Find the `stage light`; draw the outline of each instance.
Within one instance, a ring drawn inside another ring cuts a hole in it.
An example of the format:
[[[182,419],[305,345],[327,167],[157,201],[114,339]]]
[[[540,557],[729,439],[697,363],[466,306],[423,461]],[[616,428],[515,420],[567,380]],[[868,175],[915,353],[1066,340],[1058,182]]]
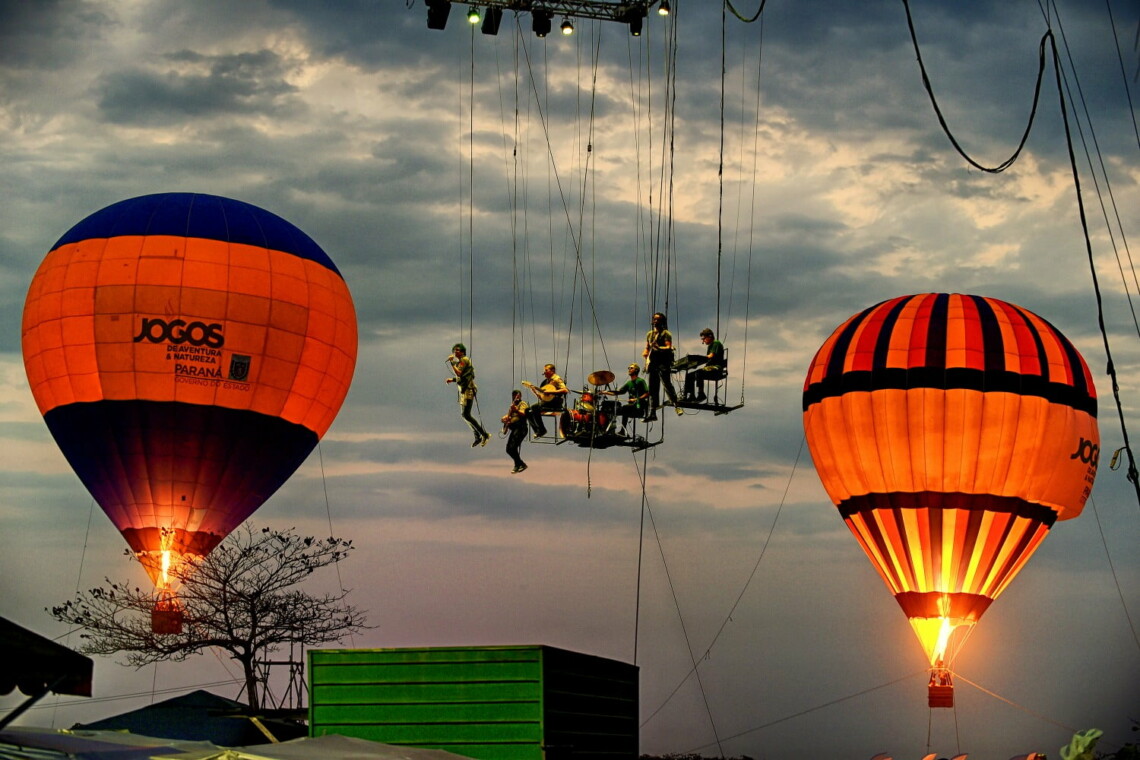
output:
[[[533,13],[532,28],[536,36],[540,38],[544,38],[550,33],[551,27],[552,12],[544,10],[535,10]]]
[[[497,35],[502,17],[503,11],[501,8],[494,8],[488,7],[484,16],[481,30],[484,35]]]
[[[562,34],[566,36],[572,35],[574,32],[574,25],[567,16],[563,21],[560,27]]]
[[[668,16],[671,11],[670,3],[666,0],[661,0],[658,10],[658,14],[662,16]]]
[[[428,10],[427,15],[427,25],[429,29],[437,30],[441,30],[445,29],[448,18],[451,8],[451,4],[450,0],[424,0]]]
[[[637,37],[641,36],[642,30],[643,17],[640,14],[632,13],[629,19],[629,27],[631,36]]]
[[[467,16],[468,22],[472,25],[479,24],[482,20],[477,6],[471,6],[468,11]]]

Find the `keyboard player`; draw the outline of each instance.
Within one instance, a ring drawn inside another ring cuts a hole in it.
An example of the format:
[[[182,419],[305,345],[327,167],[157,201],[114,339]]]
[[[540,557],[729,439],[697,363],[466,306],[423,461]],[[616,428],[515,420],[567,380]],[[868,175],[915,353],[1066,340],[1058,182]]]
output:
[[[705,381],[722,379],[726,375],[725,350],[721,341],[717,340],[712,329],[707,327],[700,331],[700,338],[707,351],[705,355],[689,355],[678,361],[673,368],[677,371],[686,370],[684,400],[704,403],[707,399],[704,388]]]

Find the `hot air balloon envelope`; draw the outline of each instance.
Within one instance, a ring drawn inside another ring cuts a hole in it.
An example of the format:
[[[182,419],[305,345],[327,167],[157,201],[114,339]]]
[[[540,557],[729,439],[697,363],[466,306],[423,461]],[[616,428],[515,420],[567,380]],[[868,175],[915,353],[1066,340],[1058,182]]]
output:
[[[285,219],[246,203],[210,195],[172,192],[124,200],[91,215],[64,234],[44,259],[30,286],[23,315],[23,351],[29,383],[41,413],[66,458],[160,587],[164,564],[186,556],[203,556],[265,501],[297,469],[329,427],[346,394],[355,366],[357,335],[353,302],[339,270],[313,240]]]
[[[996,299],[957,294],[922,294],[891,299],[852,316],[827,339],[810,364],[803,395],[804,424],[809,448],[826,491],[907,616],[933,667],[942,667],[954,632],[972,627],[1023,566],[1056,521],[1079,516],[1092,487],[1099,456],[1095,387],[1087,366],[1072,344],[1049,323],[1027,310]]]

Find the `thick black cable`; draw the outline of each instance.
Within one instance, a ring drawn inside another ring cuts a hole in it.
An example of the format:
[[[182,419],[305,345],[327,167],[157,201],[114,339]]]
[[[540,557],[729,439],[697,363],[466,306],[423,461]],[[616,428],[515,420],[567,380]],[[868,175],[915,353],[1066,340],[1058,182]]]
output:
[[[1052,49],[1056,81],[1060,103],[1060,108],[1079,213],[1097,306],[1097,317],[1107,360],[1106,372],[1111,378],[1113,396],[1116,404],[1125,450],[1129,463],[1126,477],[1133,485],[1136,494],[1138,507],[1140,507],[1140,474],[1137,469],[1134,454],[1129,443],[1127,427],[1121,399],[1119,385],[1104,318],[1103,298],[1099,285],[1083,199],[1062,82],[1060,62],[1055,39],[1051,31],[1047,31],[1043,39],[1049,41]]]
[[[1092,141],[1093,151],[1096,155],[1100,173],[1104,178],[1106,191],[1116,219],[1116,230],[1119,231],[1124,252],[1127,258],[1136,290],[1140,293],[1140,284],[1137,280],[1136,268],[1132,258],[1107,169],[1080,80],[1076,73],[1076,67],[1066,37],[1059,10],[1054,0],[1051,4],[1066,55],[1072,72],[1078,98],[1074,98],[1069,87],[1069,78],[1062,73],[1070,101],[1075,103],[1079,99]],[[1093,162],[1080,120],[1076,119],[1076,125],[1096,194],[1116,260],[1121,274],[1124,291],[1138,337],[1140,337],[1140,324],[1124,270],[1113,225],[1110,219],[1098,178],[1097,169]]]
[[[1033,125],[1038,106],[1045,65],[1045,44],[1047,38],[1052,39],[1051,31],[1042,37],[1039,48],[1039,67],[1032,105],[1025,130],[1016,149],[1010,157],[993,167],[984,166],[969,156],[961,146],[950,129],[936,99],[920,50],[908,0],[901,0],[905,9],[908,27],[924,86],[941,127],[955,149],[969,164],[982,171],[990,173],[1000,173],[1014,164],[1025,146]]]
[[[767,0],[761,0],[760,4],[755,14],[750,17],[746,17],[739,12],[733,5],[731,0],[725,0],[726,7],[740,20],[746,23],[751,23],[756,21],[761,15],[766,5]]]

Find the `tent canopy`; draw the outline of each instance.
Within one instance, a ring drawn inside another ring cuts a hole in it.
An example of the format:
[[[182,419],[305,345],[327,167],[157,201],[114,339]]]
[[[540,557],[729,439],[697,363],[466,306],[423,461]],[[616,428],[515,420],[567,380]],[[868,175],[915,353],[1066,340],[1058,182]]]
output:
[[[270,740],[246,717],[249,707],[243,703],[215,695],[205,690],[196,690],[189,693],[104,719],[74,726],[81,729],[129,731],[136,734],[191,741],[208,741],[223,747],[245,746],[265,743]],[[262,718],[261,722],[278,741],[307,735],[307,728],[300,723]]]
[[[56,730],[47,728],[12,727],[0,732],[0,753],[7,747],[15,747],[21,750],[37,750],[44,756],[51,757],[53,753],[78,760],[148,760],[157,755],[188,756],[174,753],[189,752],[218,751],[217,747],[207,742],[182,742],[152,737],[109,731]]]
[[[92,693],[93,660],[0,617],[0,694],[9,694],[15,687],[28,696],[38,697],[50,690],[55,693],[90,697]]]
[[[319,737],[304,738],[273,744],[225,749],[218,749],[211,754],[207,752],[163,756],[155,755],[155,760],[228,760],[471,760],[466,757],[442,750],[398,746],[338,735],[327,735]]]

